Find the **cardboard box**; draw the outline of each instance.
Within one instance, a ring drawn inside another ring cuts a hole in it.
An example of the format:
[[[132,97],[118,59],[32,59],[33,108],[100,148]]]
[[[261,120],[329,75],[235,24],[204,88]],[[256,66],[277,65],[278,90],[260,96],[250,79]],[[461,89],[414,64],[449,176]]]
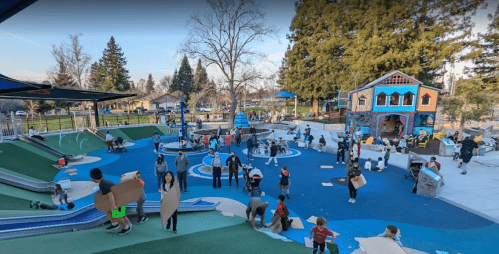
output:
[[[356,189],[357,189],[365,185],[367,182],[364,176],[363,175],[362,173],[358,178],[357,182],[352,179],[350,179],[350,180],[355,188]]]

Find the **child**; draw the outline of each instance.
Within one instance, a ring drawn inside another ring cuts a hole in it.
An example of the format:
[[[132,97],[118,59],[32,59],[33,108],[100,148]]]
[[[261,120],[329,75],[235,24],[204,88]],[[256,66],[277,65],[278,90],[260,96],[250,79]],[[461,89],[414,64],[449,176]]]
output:
[[[384,161],[385,159],[384,164],[385,168],[387,168],[389,159],[390,157],[390,149],[387,149],[385,154],[384,157]]]
[[[230,150],[231,144],[231,135],[230,137],[229,132],[226,133],[225,143],[229,153],[231,153],[231,148]]]
[[[381,172],[382,171],[385,169],[385,165],[383,161],[383,158],[382,157],[378,157],[378,164],[375,168],[375,171]]]
[[[403,246],[400,240],[400,233],[397,227],[393,225],[389,225],[385,228],[385,232],[378,235],[380,237],[387,237],[393,239],[398,245],[402,247]]]
[[[282,192],[281,194],[286,196],[289,200],[290,199],[289,194],[289,179],[290,175],[288,171],[287,170],[287,166],[283,166],[282,169],[282,171],[279,176],[280,180],[279,185]]]
[[[56,196],[59,196],[59,201],[62,206],[63,203],[63,199],[67,204],[68,202],[68,200],[67,191],[62,189],[61,185],[60,184],[56,184],[56,188],[55,193]]]
[[[70,202],[71,203],[66,203],[66,206],[62,205],[64,204],[58,205],[50,205],[44,204],[39,201],[36,202],[32,201],[30,205],[30,208],[34,208],[32,207],[35,206],[37,210],[38,209],[54,210],[65,211],[71,210],[75,207],[74,203]]]
[[[365,164],[364,169],[367,170],[372,171],[371,157],[370,159],[369,157]]]
[[[136,211],[139,216],[137,221],[138,223],[142,223],[148,220],[148,219],[145,215],[143,208],[143,204],[145,203],[146,199],[145,193],[143,189],[143,192],[141,196],[137,202],[136,201],[137,205]],[[141,181],[141,173],[139,170],[134,177],[135,180],[139,181],[142,186],[145,186],[143,185],[144,183],[142,179]]]
[[[209,147],[209,143],[208,145],[209,140],[207,136],[206,135],[203,137],[203,141],[205,145],[205,147]]]
[[[280,216],[281,220],[282,229],[283,231],[287,231],[290,228],[293,221],[292,219],[288,219],[289,213],[289,212],[286,205],[284,201],[285,200],[285,196],[283,195],[279,195],[278,198],[278,206],[276,210],[276,213]]]
[[[455,145],[454,148],[454,154],[453,161],[458,160],[459,158],[460,152],[462,145],[463,144],[459,143]]]
[[[318,217],[316,223],[318,225],[313,227],[310,232],[309,239],[312,239],[312,234],[315,233],[313,239],[314,239],[313,244],[313,249],[314,247],[313,254],[317,253],[318,247],[320,247],[320,254],[323,254],[325,249],[325,241],[327,236],[332,236],[332,238],[331,243],[334,244],[334,236],[333,232],[326,228],[327,222],[324,218],[320,217]]]
[[[95,168],[90,171],[90,176],[93,182],[98,183],[99,187],[102,192],[102,195],[108,195],[109,199],[112,203],[111,211],[107,211],[106,214],[111,222],[111,226],[110,226],[105,230],[110,231],[117,229],[120,225],[123,229],[117,234],[122,235],[126,234],[132,229],[125,221],[123,217],[116,219],[112,217],[112,211],[118,210],[115,204],[115,198],[113,193],[110,188],[115,184],[105,179],[103,179],[102,172],[99,168]]]

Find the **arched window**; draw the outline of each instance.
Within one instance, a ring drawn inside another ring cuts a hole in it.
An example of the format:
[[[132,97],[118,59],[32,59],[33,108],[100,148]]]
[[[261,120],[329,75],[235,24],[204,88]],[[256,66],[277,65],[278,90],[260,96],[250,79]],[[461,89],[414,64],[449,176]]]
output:
[[[386,95],[385,93],[381,93],[377,95],[376,104],[376,106],[386,106]]]
[[[358,106],[365,106],[367,101],[366,97],[365,96],[361,96],[358,100]]]
[[[408,92],[403,95],[403,106],[413,106],[414,96],[414,94],[410,92]]]
[[[422,98],[422,100],[421,105],[425,105],[426,106],[430,104],[430,96],[429,94],[425,94]]]
[[[390,104],[388,105],[393,106],[398,106],[400,102],[400,95],[396,92],[390,95]]]

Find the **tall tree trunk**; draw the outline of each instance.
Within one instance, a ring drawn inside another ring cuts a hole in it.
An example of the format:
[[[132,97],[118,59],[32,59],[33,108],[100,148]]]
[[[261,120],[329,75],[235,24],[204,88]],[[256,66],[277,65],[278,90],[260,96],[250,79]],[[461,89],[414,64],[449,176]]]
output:
[[[463,116],[461,115],[460,121],[459,130],[458,140],[462,140],[463,138],[463,132],[465,124],[465,120]]]
[[[230,108],[230,114],[228,124],[230,129],[232,129],[234,126],[235,119],[235,115],[237,107],[237,103],[238,103],[236,94],[235,93],[231,91],[231,94],[232,104]]]

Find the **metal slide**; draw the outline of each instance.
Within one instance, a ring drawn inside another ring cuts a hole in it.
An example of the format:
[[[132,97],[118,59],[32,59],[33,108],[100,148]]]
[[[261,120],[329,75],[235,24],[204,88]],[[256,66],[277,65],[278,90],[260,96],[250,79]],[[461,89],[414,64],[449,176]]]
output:
[[[28,180],[24,178],[12,175],[2,172],[0,172],[0,183],[6,184],[9,185],[23,189],[35,192],[48,193],[52,193],[54,192],[56,187],[56,183],[54,182],[45,182],[45,183]]]
[[[19,140],[23,141],[29,144],[36,146],[41,149],[51,153],[57,156],[57,157],[61,157],[65,155],[64,154],[48,146],[37,140],[27,136],[23,135],[19,135]],[[70,157],[72,157],[71,155]]]
[[[105,141],[105,136],[102,132],[98,131],[100,130],[87,128],[84,130],[94,135],[103,141]]]
[[[108,219],[105,214],[96,209],[93,203],[80,209],[66,213],[49,215],[32,216],[5,218],[0,218],[0,240],[4,240],[18,238],[41,235],[89,229],[104,224]],[[200,198],[191,202],[181,201],[178,212],[213,211],[221,202],[214,203],[203,201]],[[160,213],[160,205],[159,201],[146,201],[143,207],[145,213]],[[136,203],[132,203],[126,208],[127,215],[135,214]]]

